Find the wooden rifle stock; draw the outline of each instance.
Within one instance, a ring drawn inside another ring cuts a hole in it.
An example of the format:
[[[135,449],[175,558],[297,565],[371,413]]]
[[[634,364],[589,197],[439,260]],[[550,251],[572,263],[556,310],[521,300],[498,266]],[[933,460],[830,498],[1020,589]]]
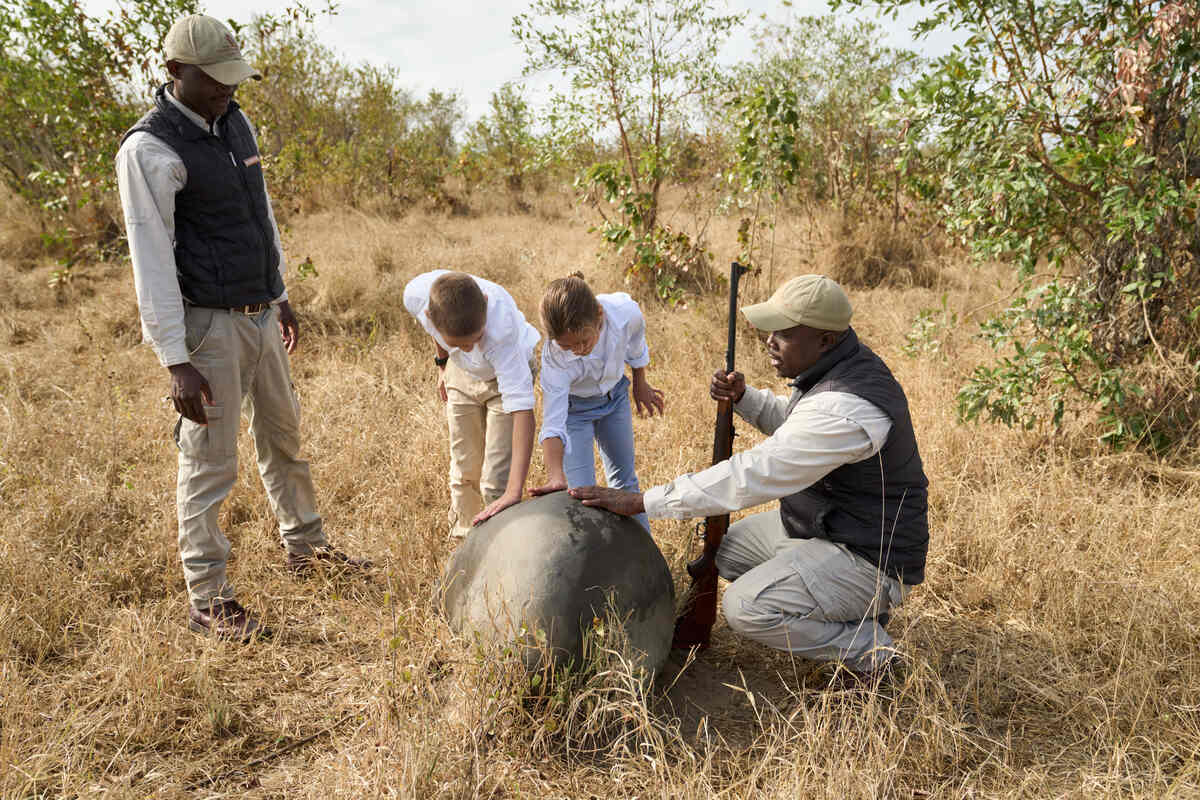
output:
[[[716,603],[718,574],[715,557],[729,525],[729,514],[707,517],[704,523],[703,549],[699,557],[687,564],[687,570],[692,579],[683,613],[676,621],[672,646],[676,648],[707,647],[716,617]],[[733,403],[728,400],[720,400],[717,407],[712,463],[715,464],[728,459],[732,454],[734,433],[733,424]],[[727,374],[734,371],[737,296],[740,276],[749,269],[733,261],[730,268],[730,283],[728,333],[725,370]]]

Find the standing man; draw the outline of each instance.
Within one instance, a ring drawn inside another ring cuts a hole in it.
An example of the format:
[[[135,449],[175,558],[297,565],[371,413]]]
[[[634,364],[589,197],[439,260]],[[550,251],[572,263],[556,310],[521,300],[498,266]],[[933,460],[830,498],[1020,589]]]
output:
[[[177,493],[180,556],[190,599],[189,626],[195,631],[242,642],[268,633],[236,600],[225,571],[230,544],[218,526],[218,510],[236,480],[240,408],[245,408],[256,449],[259,471],[280,528],[289,570],[302,575],[318,565],[366,570],[370,565],[330,548],[318,513],[308,463],[299,458],[299,402],[291,383],[288,356],[298,345],[299,325],[289,305],[282,277],[284,265],[278,230],[266,189],[254,129],[232,98],[240,81],[263,77],[244,60],[230,31],[214,18],[195,13],[176,21],[163,41],[167,68],[173,80],[156,90],[155,106],[125,136],[115,160],[143,332],[170,376],[170,393],[179,416],[174,435],[179,451]]]
[[[709,391],[714,399],[730,399],[739,415],[770,436],[763,443],[700,472],[686,475],[640,494],[593,487],[570,490],[585,503],[621,513],[680,519],[720,515],[780,499],[779,510],[751,515],[730,526],[716,557],[719,574],[729,582],[721,605],[730,628],[759,642],[815,660],[840,662],[858,677],[869,680],[884,675],[897,654],[885,627],[891,608],[901,603],[912,587],[922,582],[928,544],[927,485],[904,392],[881,359],[859,341],[850,324],[851,304],[839,285],[821,275],[804,275],[785,282],[768,301],[742,309],[753,326],[768,333],[766,348],[773,367],[794,388],[790,400],[746,385],[742,373],[715,373]]]

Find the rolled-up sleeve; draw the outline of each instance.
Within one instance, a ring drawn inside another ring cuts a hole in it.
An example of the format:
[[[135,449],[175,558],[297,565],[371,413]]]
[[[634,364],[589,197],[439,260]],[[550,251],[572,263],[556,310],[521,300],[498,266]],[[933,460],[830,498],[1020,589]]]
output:
[[[126,139],[116,157],[116,172],[129,245],[143,336],[151,346],[163,367],[190,361],[185,339],[183,298],[178,283],[174,253],[174,219],[176,194],[186,184],[187,176],[182,160],[166,145],[148,133],[136,132]]]
[[[626,337],[627,341],[625,357],[625,363],[632,368],[641,368],[647,366],[650,361],[649,349],[645,333],[645,324],[644,317],[640,309],[635,303],[631,303],[630,317],[627,323]]]

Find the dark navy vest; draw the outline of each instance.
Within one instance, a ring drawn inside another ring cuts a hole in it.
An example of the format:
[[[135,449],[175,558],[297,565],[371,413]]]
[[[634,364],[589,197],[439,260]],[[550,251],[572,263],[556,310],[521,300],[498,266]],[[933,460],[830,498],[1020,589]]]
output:
[[[921,462],[905,394],[884,362],[858,339],[852,328],[837,346],[791,383],[796,389],[787,408],[789,414],[800,399],[830,390],[856,395],[879,407],[893,422],[885,445],[877,456],[838,467],[815,484],[782,500],[780,510],[785,529],[792,538],[822,538],[841,544],[906,584],[922,583],[929,537],[927,514],[927,480]]]
[[[156,106],[125,134],[125,138],[136,131],[148,132],[169,145],[185,163],[188,183],[176,195],[175,224],[175,255],[177,275],[184,298],[197,306],[228,308],[271,301],[284,291],[278,270],[279,254],[275,246],[258,148],[237,104],[231,100],[227,111],[218,122],[219,136],[212,135],[189,119],[165,97],[166,84],[155,93]]]

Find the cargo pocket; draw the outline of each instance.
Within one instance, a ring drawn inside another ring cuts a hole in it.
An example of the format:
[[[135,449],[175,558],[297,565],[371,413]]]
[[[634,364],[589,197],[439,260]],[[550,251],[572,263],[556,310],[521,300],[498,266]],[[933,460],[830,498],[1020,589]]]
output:
[[[726,587],[721,604],[728,625],[737,632],[756,638],[770,634],[770,638],[760,639],[772,643],[775,634],[783,631],[785,626],[811,619],[821,620],[821,610],[816,600],[806,591],[801,579],[785,559],[776,557],[749,570]]]
[[[886,598],[886,586],[874,586],[857,566],[852,555],[840,546],[821,540],[814,540],[810,547],[797,547],[792,557],[792,565],[827,620],[837,622],[852,622],[875,616],[878,596],[882,593]]]
[[[184,457],[195,460],[210,462],[221,461],[228,457],[227,432],[223,406],[205,406],[204,410],[208,421],[208,425],[201,425],[180,416],[175,427],[174,436],[177,446]]]

